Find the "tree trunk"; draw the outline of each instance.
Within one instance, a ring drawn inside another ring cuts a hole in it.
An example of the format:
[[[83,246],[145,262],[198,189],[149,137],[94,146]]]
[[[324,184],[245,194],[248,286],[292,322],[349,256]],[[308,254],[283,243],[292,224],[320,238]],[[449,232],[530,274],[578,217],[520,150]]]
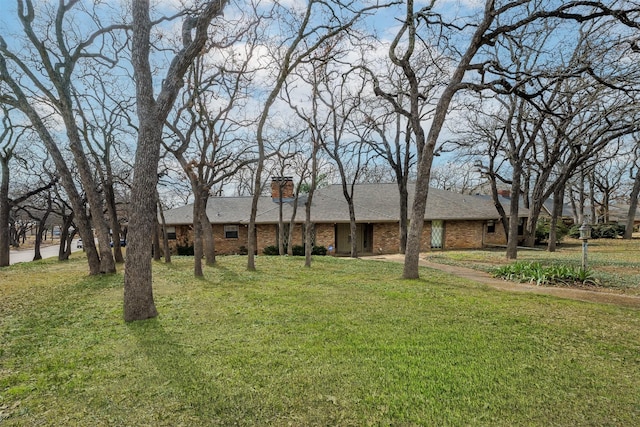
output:
[[[125,321],[141,320],[157,316],[157,311],[153,300],[151,245],[149,235],[153,230],[156,200],[157,172],[162,135],[163,125],[179,91],[184,84],[183,77],[195,57],[201,53],[207,39],[209,25],[214,17],[222,13],[226,0],[205,3],[203,12],[198,16],[185,19],[182,31],[184,47],[174,57],[163,81],[157,101],[153,97],[154,91],[153,76],[150,63],[150,39],[152,23],[149,18],[149,0],[135,0],[131,3],[132,15],[132,62],[136,87],[136,101],[139,126],[137,147],[134,166],[134,174],[131,193],[131,212],[129,226],[129,246],[125,263],[124,316]],[[195,27],[196,33],[192,40],[192,31]]]
[[[353,201],[350,196],[348,200],[349,205],[350,225],[350,234],[351,238],[350,247],[350,258],[357,258],[358,255],[357,250],[357,245],[358,241],[357,236],[357,226],[355,214],[355,209],[353,205]]]
[[[630,197],[630,201],[628,215],[627,217],[625,231],[623,237],[625,239],[631,239],[633,232],[635,220],[635,216],[638,204],[638,197],[640,194],[640,171],[638,171],[635,176],[634,183]]]
[[[129,224],[129,246],[125,264],[124,287],[124,321],[133,321],[156,317],[158,313],[154,303],[152,285],[152,263],[150,234],[153,230],[156,199],[157,171],[162,134],[163,120],[159,116],[154,95],[153,80],[149,61],[151,24],[149,16],[149,1],[139,0],[132,3],[133,23],[132,50],[132,60],[136,85],[136,97],[139,125],[133,179],[131,190],[131,200]]]
[[[105,194],[107,211],[110,221],[112,235],[113,249],[113,255],[116,263],[124,263],[124,258],[120,242],[122,238],[120,224],[118,220],[116,202],[112,184],[110,178],[103,186]]]
[[[509,230],[507,243],[506,258],[512,260],[517,259],[518,234],[519,222],[519,204],[520,192],[521,170],[516,164],[513,171],[511,192],[510,193],[510,199]]]
[[[201,219],[203,199],[201,189],[197,189],[194,193],[193,216],[194,249],[194,277],[203,277],[202,259],[204,254],[203,247],[202,219]]]
[[[444,89],[436,106],[424,150],[418,164],[418,168],[414,200],[409,226],[407,245],[403,274],[404,278],[410,279],[419,277],[419,259],[421,240],[428,193],[431,168],[433,161],[435,146],[442,129],[452,100],[459,87],[468,67],[476,53],[483,43],[483,36],[495,18],[493,2],[487,2],[484,13],[483,19],[476,28],[468,47],[457,65],[449,82]],[[414,122],[412,127],[416,136],[416,144],[420,144],[419,138],[421,126],[421,116],[411,118]]]
[[[154,114],[153,109],[148,110],[149,104],[139,102],[138,107],[140,116],[146,115],[145,119],[140,118],[140,122],[132,188],[128,236],[129,240],[125,264],[124,287],[124,321],[142,320],[158,316],[154,302],[152,286],[152,259],[151,252],[152,246],[150,236],[153,231],[155,207],[156,199],[157,169],[159,154],[160,139],[162,135],[162,120],[151,120]]]
[[[287,249],[284,244],[285,238],[284,222],[283,213],[283,200],[282,194],[283,190],[284,180],[278,180],[278,204],[279,202],[278,211],[279,215],[278,220],[278,247],[279,255],[282,256],[286,254]],[[291,246],[291,244],[288,245]]]
[[[205,261],[207,266],[213,266],[216,262],[216,258],[215,239],[211,222],[206,212],[208,200],[204,200],[204,207],[203,212],[201,215],[202,230],[203,234],[204,252]]]
[[[8,166],[8,158],[4,157],[0,157],[1,178],[0,179],[0,267],[10,266],[10,242],[9,229],[10,219],[9,186],[10,172]]]
[[[41,245],[43,240],[43,234],[46,241],[46,232],[47,234],[46,223],[48,218],[52,210],[52,202],[50,194],[49,194],[47,202],[47,209],[41,218],[37,220],[35,241],[34,250],[34,261],[42,259],[41,249]]]
[[[295,226],[295,219],[297,212],[298,198],[299,194],[297,192],[295,198],[293,205],[291,217],[289,221],[288,240],[287,255],[292,256],[293,254],[293,246]]]
[[[63,215],[63,224],[61,228],[60,241],[58,256],[58,261],[63,261],[68,260],[71,253],[71,247],[73,238],[75,237],[76,231],[70,232],[70,229],[73,222],[74,215],[72,211],[68,216]]]
[[[82,142],[78,134],[77,125],[74,118],[70,101],[66,102],[62,98],[61,103],[66,107],[61,113],[67,129],[67,136],[69,139],[69,146],[74,158],[77,168],[88,202],[93,224],[98,242],[98,248],[100,260],[100,273],[116,273],[116,268],[114,258],[110,243],[111,239],[107,222],[104,213],[104,207],[102,198],[98,191],[98,187],[93,176],[93,172],[82,147]]]
[[[402,255],[406,253],[407,240],[408,226],[408,192],[406,179],[402,179],[404,180],[398,182],[399,191],[400,197],[400,219],[399,223],[400,245],[399,250]]]
[[[153,238],[153,261],[160,261],[161,257],[160,238],[161,227],[157,218],[154,222],[154,231],[152,236]]]
[[[161,204],[159,200],[159,196],[156,192],[158,212],[160,216],[163,246],[163,250],[165,261],[165,263],[171,263],[171,249],[170,251],[169,241],[166,229],[167,229],[166,222],[163,209]]]
[[[562,218],[562,211],[563,211],[565,187],[563,186],[558,186],[554,192],[554,199],[553,210],[550,223],[550,227],[548,243],[548,252],[555,252],[557,245],[557,230],[558,220]]]
[[[33,261],[42,260],[41,247],[42,241],[42,237],[45,231],[44,229],[45,225],[41,220],[36,227],[36,233],[34,245],[34,254]]]
[[[310,269],[312,262],[312,228],[311,215],[312,201],[317,185],[318,161],[317,157],[319,148],[318,142],[315,136],[312,137],[313,145],[312,154],[311,179],[311,183],[305,206],[305,267]]]

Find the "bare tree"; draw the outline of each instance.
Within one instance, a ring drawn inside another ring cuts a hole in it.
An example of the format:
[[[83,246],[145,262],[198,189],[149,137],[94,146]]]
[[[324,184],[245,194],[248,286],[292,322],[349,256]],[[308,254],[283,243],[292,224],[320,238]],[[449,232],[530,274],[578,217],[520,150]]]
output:
[[[103,203],[96,184],[91,166],[85,153],[77,122],[73,93],[78,90],[75,78],[77,65],[89,62],[107,69],[117,63],[119,51],[123,46],[115,35],[117,30],[126,28],[121,23],[104,27],[97,11],[85,13],[81,17],[72,13],[79,0],[73,0],[67,3],[60,2],[56,10],[44,5],[36,9],[31,0],[17,0],[17,20],[21,26],[24,37],[24,43],[11,49],[6,40],[0,36],[0,78],[11,91],[2,97],[2,101],[19,109],[26,115],[50,154],[77,216],[77,223],[85,244],[91,274],[115,272],[115,265],[109,242],[109,228],[103,214]],[[50,111],[64,124],[68,143],[83,187],[86,193],[99,244],[99,256],[95,247],[92,228],[88,217],[81,209],[81,199],[58,143],[45,122]],[[80,27],[70,25],[74,18],[83,19],[85,32],[80,33]]]
[[[228,25],[235,30],[224,43],[216,42],[217,49],[228,48],[242,39],[243,53],[230,49],[222,59],[213,63],[202,56],[196,58],[187,75],[188,89],[184,91],[173,119],[167,122],[171,143],[163,142],[164,147],[175,156],[189,180],[194,197],[194,274],[199,277],[203,275],[202,258],[204,253],[208,265],[215,264],[215,245],[212,227],[206,211],[212,189],[235,175],[238,170],[255,161],[252,144],[246,144],[243,138],[244,129],[251,126],[251,119],[238,119],[246,106],[250,85],[256,70],[250,69],[257,43],[256,21],[244,25],[235,22]]]
[[[472,63],[480,50],[487,46],[499,46],[500,41],[506,38],[515,30],[539,22],[555,18],[581,22],[612,14],[611,10],[600,2],[569,2],[557,3],[513,1],[500,3],[490,0],[484,1],[484,9],[474,22],[447,22],[442,14],[436,12],[434,2],[415,13],[412,2],[408,0],[402,30],[409,38],[419,30],[418,25],[423,23],[432,25],[426,28],[437,28],[442,30],[441,36],[449,28],[472,27],[464,47],[447,45],[457,58],[446,86],[442,89],[424,145],[424,149],[419,160],[414,201],[409,230],[403,277],[408,278],[419,278],[418,264],[430,174],[436,145],[455,94],[463,89],[482,90],[493,89],[513,91],[513,88],[505,87],[500,70],[491,70],[495,62],[479,59],[479,63]],[[477,81],[462,82],[468,72],[472,70],[476,72]],[[416,143],[420,144],[419,122],[411,128],[416,133]],[[436,41],[449,41],[446,37],[438,38],[436,33]]]
[[[301,119],[307,123],[314,136],[314,144],[319,144],[320,148],[329,156],[337,171],[345,200],[349,209],[351,245],[350,257],[357,258],[357,219],[354,201],[354,186],[359,180],[359,175],[363,170],[362,165],[366,163],[363,152],[370,146],[363,143],[358,134],[360,120],[359,111],[361,100],[361,94],[368,82],[354,72],[343,73],[345,49],[334,42],[314,54],[310,63],[310,70],[304,75],[301,69],[297,74],[311,89],[311,110],[307,111],[299,106],[292,105]]]
[[[4,105],[0,105],[2,109],[2,128],[0,134],[0,166],[1,170],[0,185],[0,267],[7,267],[10,263],[9,221],[11,206],[9,196],[10,174],[10,166],[19,138],[20,132],[16,133],[17,129],[13,125],[10,109]]]
[[[256,133],[256,138],[258,150],[258,160],[254,178],[253,197],[248,230],[248,270],[255,270],[255,256],[256,246],[255,223],[258,201],[263,188],[262,177],[266,157],[265,144],[265,127],[273,106],[277,100],[284,84],[294,70],[301,64],[309,60],[310,56],[318,49],[326,47],[327,42],[337,36],[349,31],[365,16],[373,11],[387,6],[387,4],[378,4],[362,6],[354,2],[343,2],[339,0],[326,1],[312,0],[307,3],[305,11],[277,9],[285,14],[279,24],[286,23],[289,27],[291,33],[282,35],[280,44],[274,50],[278,56],[272,59],[276,68],[274,81],[260,112]],[[323,19],[326,13],[333,18],[328,21]]]
[[[135,0],[132,4],[133,25],[132,36],[132,61],[136,86],[136,103],[139,126],[132,187],[131,192],[131,211],[129,223],[129,239],[124,281],[124,321],[141,320],[157,316],[157,312],[153,298],[152,281],[151,248],[148,238],[153,229],[156,216],[156,188],[163,127],[177,96],[183,85],[183,77],[194,60],[201,52],[208,38],[208,31],[211,21],[217,16],[221,15],[226,4],[225,0],[204,3],[201,9],[183,13],[182,40],[183,46],[175,55],[165,74],[160,91],[155,97],[153,74],[150,62],[151,40],[151,33],[154,23],[150,18],[149,2],[145,0]]]
[[[638,205],[638,198],[640,194],[640,166],[638,163],[640,160],[640,148],[637,142],[633,153],[633,159],[632,166],[629,170],[630,177],[632,178],[633,185],[629,197],[629,208],[627,216],[623,238],[626,239],[631,239],[633,234],[636,213]]]
[[[99,74],[86,73],[82,77],[85,86],[100,89],[86,94],[75,94],[76,104],[82,106],[77,113],[81,137],[91,156],[104,200],[110,227],[110,234],[113,247],[115,262],[124,263],[124,258],[121,248],[121,241],[125,239],[119,219],[116,192],[116,188],[119,171],[123,175],[120,179],[127,181],[131,171],[131,166],[119,160],[129,156],[128,148],[123,142],[134,138],[130,133],[130,127],[132,111],[132,99],[119,88],[118,82]]]

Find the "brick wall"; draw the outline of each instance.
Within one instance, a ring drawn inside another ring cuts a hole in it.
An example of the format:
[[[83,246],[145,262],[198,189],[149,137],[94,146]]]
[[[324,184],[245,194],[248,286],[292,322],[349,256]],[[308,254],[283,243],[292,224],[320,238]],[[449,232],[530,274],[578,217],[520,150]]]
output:
[[[315,224],[316,234],[316,246],[323,246],[327,248],[333,247],[335,252],[336,243],[335,242],[335,228],[334,224]]]
[[[497,223],[495,233],[486,234],[486,221],[444,221],[444,249],[469,249],[482,248],[485,243],[496,244],[506,244],[504,233]],[[374,232],[373,241],[375,253],[398,253],[400,243],[399,236],[399,223],[380,223],[374,225]],[[421,251],[431,251],[431,221],[425,221],[422,234],[421,243]]]
[[[378,223],[373,225],[373,249],[374,253],[382,254],[397,253],[399,252],[400,243],[399,232],[399,223]]]
[[[482,248],[485,244],[502,245],[506,244],[505,234],[500,223],[495,222],[495,230],[492,234],[487,232],[487,222],[482,220],[476,221],[444,221],[444,249],[471,249]],[[373,225],[373,253],[399,253],[399,223],[378,223]],[[238,225],[238,239],[224,239],[224,225],[212,225],[214,233],[217,254],[239,254],[241,246],[247,247],[248,229],[246,225]],[[257,226],[257,250],[260,255],[265,247],[277,244],[277,224],[262,224]],[[332,245],[335,249],[335,224],[316,224],[316,245],[328,248]],[[174,253],[176,245],[187,246],[193,244],[193,230],[191,225],[176,226],[176,240],[171,240],[170,244]],[[421,241],[421,251],[429,251],[431,239],[431,225],[430,221],[425,221]],[[293,238],[293,245],[303,245],[302,224],[297,224],[294,229]]]
[[[445,221],[445,227],[444,234],[445,238],[444,245],[444,249],[477,249],[483,247],[483,237],[485,221]]]
[[[216,224],[212,225],[216,250],[216,254],[237,254],[241,252],[241,247],[248,248],[248,227],[245,225],[238,225],[238,238],[225,238],[224,225]]]
[[[507,243],[506,235],[503,227],[501,221],[495,221],[494,231],[493,233],[485,232],[485,245],[506,245]],[[485,230],[487,229],[487,225],[485,223]]]
[[[248,235],[248,228],[244,225],[238,225],[238,238],[225,238],[224,225],[213,224],[212,226],[214,235],[216,252],[218,254],[236,254],[241,252],[241,246],[247,247]],[[189,246],[193,245],[193,227],[190,225],[181,225],[176,227],[176,239],[169,241],[172,253],[176,253],[176,246]]]

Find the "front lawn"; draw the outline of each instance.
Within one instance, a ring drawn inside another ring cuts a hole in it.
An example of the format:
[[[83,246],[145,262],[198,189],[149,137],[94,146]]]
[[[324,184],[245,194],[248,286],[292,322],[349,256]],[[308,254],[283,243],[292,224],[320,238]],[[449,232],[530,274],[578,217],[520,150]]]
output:
[[[621,292],[631,295],[640,295],[640,239],[627,240],[617,239],[594,239],[588,241],[588,267],[593,278],[598,282],[598,286],[604,290]],[[482,250],[467,250],[431,252],[424,257],[434,262],[475,268],[487,272],[492,272],[497,268],[514,262],[505,258],[505,248]],[[556,252],[551,253],[541,248],[532,249],[524,248],[518,251],[518,261],[539,263],[545,266],[564,266],[574,268],[581,268],[582,256],[582,246],[580,240],[567,238],[559,247]]]
[[[0,269],[0,424],[4,426],[44,425],[123,426],[273,425],[277,426],[376,425],[637,425],[640,417],[640,310],[557,299],[547,296],[500,292],[430,270],[422,270],[422,280],[401,280],[402,265],[384,262],[316,257],[312,269],[305,269],[301,257],[257,257],[257,272],[246,272],[244,257],[220,257],[218,267],[205,269],[205,279],[192,279],[191,258],[175,257],[173,265],[155,264],[155,295],[160,317],[126,325],[122,320],[122,276],[86,277],[86,263],[77,257],[62,265],[50,260]]]

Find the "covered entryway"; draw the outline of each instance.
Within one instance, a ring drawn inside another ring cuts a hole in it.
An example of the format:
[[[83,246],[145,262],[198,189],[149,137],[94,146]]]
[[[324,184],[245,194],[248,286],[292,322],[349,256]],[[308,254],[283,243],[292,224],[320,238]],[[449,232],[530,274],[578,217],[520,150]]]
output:
[[[358,255],[373,253],[373,224],[356,224],[356,250]],[[347,255],[351,254],[351,247],[350,224],[335,224],[336,246],[336,254]]]

